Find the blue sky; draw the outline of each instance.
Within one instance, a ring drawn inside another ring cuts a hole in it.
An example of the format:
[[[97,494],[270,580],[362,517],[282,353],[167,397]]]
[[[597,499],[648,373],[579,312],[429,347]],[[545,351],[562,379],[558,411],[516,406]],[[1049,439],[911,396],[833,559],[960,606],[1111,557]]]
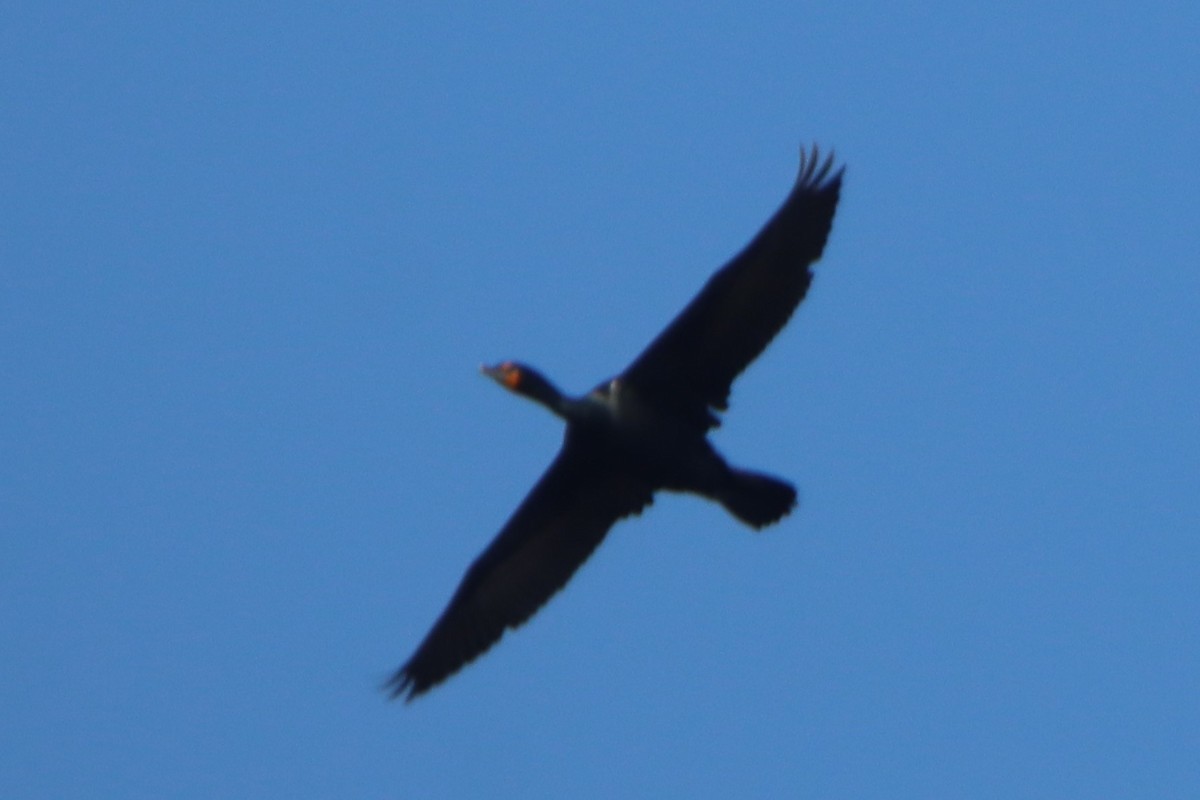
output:
[[[1200,103],[1200,6],[1185,2],[940,4],[624,4],[356,5],[8,4],[0,31],[0,454],[0,784],[6,797],[1045,797],[1180,797],[1200,794],[1200,329]],[[792,184],[800,145],[817,141],[848,165],[843,200],[812,293],[793,323],[739,383],[716,444],[736,463],[787,476],[801,487],[802,508],[781,525],[755,535],[706,502],[672,496],[616,530],[571,585],[530,624],[446,685],[410,706],[386,703],[376,687],[416,646],[462,574],[553,457],[562,431],[553,417],[478,377],[478,363],[519,357],[577,392],[620,370],[771,213]]]

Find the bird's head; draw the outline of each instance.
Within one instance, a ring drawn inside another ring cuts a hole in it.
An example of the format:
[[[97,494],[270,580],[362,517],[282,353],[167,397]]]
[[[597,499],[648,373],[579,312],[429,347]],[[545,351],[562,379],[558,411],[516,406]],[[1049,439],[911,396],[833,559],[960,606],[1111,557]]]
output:
[[[506,361],[494,366],[480,365],[481,373],[491,378],[509,390],[520,393],[522,384],[528,380],[528,376],[532,373],[531,369],[519,363],[511,361]]]
[[[536,370],[518,362],[506,361],[494,366],[481,365],[481,372],[512,392],[531,398],[558,412],[563,399],[561,392]]]

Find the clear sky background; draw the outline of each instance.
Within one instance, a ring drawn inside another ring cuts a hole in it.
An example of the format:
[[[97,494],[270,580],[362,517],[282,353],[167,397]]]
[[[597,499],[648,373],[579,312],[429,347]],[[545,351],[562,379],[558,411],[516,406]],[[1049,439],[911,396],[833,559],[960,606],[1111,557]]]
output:
[[[160,4],[7,3],[0,30],[0,790],[4,798],[427,797],[1198,797],[1200,782],[1200,4],[1101,3],[583,4]],[[670,495],[614,532],[576,579],[529,625],[435,692],[408,706],[385,701],[378,684],[413,651],[463,574],[556,453],[562,428],[549,414],[478,377],[478,363],[519,357],[579,393],[621,369],[770,215],[792,185],[801,145],[817,141],[848,165],[842,203],[812,293],[789,327],[740,382],[716,444],[736,463],[784,475],[801,487],[802,507],[782,524],[755,535],[708,502]]]

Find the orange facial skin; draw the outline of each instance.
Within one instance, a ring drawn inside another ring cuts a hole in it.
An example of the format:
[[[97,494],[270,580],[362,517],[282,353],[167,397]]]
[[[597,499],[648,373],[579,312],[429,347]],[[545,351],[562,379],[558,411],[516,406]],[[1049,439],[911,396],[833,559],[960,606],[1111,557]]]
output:
[[[522,374],[520,368],[510,362],[506,362],[500,366],[503,373],[503,383],[510,389],[515,391],[520,385],[522,378]]]
[[[481,372],[500,383],[510,390],[518,391],[523,379],[523,374],[519,366],[511,361],[506,361],[500,364],[490,367],[482,364],[480,368]]]

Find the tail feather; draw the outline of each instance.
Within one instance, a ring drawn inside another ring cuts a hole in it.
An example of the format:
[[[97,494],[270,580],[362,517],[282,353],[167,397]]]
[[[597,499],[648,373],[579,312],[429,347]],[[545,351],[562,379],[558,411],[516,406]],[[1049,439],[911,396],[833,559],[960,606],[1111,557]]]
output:
[[[796,504],[797,490],[787,482],[767,475],[743,470],[730,469],[730,479],[718,498],[728,511],[745,523],[757,529],[776,522],[791,511]]]

